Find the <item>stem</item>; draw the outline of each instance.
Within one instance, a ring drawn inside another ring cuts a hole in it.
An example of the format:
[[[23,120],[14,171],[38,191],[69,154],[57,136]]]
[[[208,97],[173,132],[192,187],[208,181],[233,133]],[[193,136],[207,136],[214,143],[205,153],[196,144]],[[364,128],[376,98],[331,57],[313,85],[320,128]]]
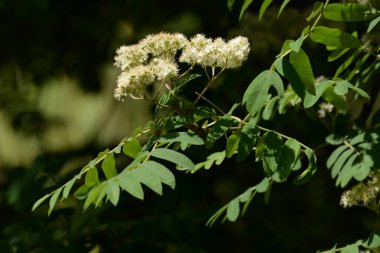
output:
[[[222,74],[225,69],[224,67],[220,72],[211,79],[206,86],[202,91],[198,97],[193,104],[193,108],[198,103],[201,98],[210,87],[217,78]]]
[[[348,147],[354,151],[354,152],[359,154],[359,152],[354,148],[356,147],[354,147],[349,143],[345,140],[343,143]]]
[[[222,111],[224,110],[222,110],[216,105],[208,99],[206,98],[201,94],[197,92],[194,93],[203,99],[211,105],[220,112],[224,115],[225,115],[225,112]]]

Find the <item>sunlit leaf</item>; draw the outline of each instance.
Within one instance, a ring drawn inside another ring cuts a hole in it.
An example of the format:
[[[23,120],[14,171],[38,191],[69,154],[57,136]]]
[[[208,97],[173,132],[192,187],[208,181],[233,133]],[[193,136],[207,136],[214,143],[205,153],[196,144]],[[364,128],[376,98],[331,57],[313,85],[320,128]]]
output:
[[[309,16],[305,19],[308,21],[310,21],[321,12],[323,6],[323,2],[317,1],[313,4],[313,9]]]
[[[327,19],[335,21],[339,21],[354,22],[370,20],[378,16],[379,12],[368,5],[364,5],[355,3],[346,4],[332,3],[334,4],[329,4],[325,7],[323,15]]]
[[[139,141],[136,138],[132,138],[126,142],[123,146],[123,153],[132,158],[136,158],[136,157],[142,149],[142,148]]]
[[[267,191],[269,186],[269,180],[268,178],[264,178],[262,181],[255,186],[256,187],[256,191],[259,193],[263,193]]]
[[[238,218],[240,210],[240,206],[238,198],[234,199],[228,204],[227,210],[227,214],[226,214],[229,221],[234,222]]]
[[[141,185],[140,182],[128,173],[121,173],[118,177],[118,179],[117,180],[120,187],[136,198],[143,200],[144,198],[144,193]]]
[[[178,165],[181,169],[192,170],[194,169],[194,165],[192,161],[186,156],[176,151],[164,148],[156,148],[158,149],[154,149],[151,153],[151,156],[155,157],[169,161]]]
[[[273,1],[274,0],[264,0],[260,8],[259,13],[259,20],[261,20],[267,9]]]
[[[227,140],[226,147],[226,157],[228,158],[232,157],[238,148],[239,143],[240,139],[239,135],[233,134],[232,135],[231,134]]]
[[[49,202],[49,206],[48,215],[50,215],[54,208],[56,204],[58,198],[62,190],[62,188],[58,188],[54,193],[50,199]]]
[[[102,164],[102,168],[103,172],[107,179],[113,178],[114,177],[118,175],[118,173],[116,169],[115,164],[114,154],[112,153],[111,153],[103,160]]]
[[[309,93],[313,95],[316,93],[314,83],[314,77],[312,68],[310,63],[309,58],[305,52],[301,49],[300,49],[299,53],[297,53],[293,51],[291,52],[289,58],[290,62],[294,69],[297,73],[304,86],[305,90]]]
[[[377,26],[377,25],[380,21],[380,16],[378,16],[378,17],[372,20],[369,25],[367,31],[367,33],[370,33],[373,29],[373,28]]]
[[[280,76],[274,71],[266,70],[259,74],[251,83],[245,92],[243,97],[243,101],[246,105],[247,111],[254,115],[256,113],[265,105],[270,86],[274,86],[276,88],[278,95],[282,95],[284,91],[283,84]]]
[[[324,26],[316,26],[312,31],[310,35],[310,38],[315,42],[323,44],[327,46],[329,46],[337,48],[357,48],[361,46],[362,44],[360,40],[352,35],[348,33],[344,32],[339,29],[326,27]]]
[[[277,17],[279,17],[283,11],[290,1],[291,0],[284,0],[283,3],[282,3],[279,11]]]
[[[244,0],[244,2],[240,12],[239,19],[240,20],[247,9],[251,4],[252,4],[253,0]]]

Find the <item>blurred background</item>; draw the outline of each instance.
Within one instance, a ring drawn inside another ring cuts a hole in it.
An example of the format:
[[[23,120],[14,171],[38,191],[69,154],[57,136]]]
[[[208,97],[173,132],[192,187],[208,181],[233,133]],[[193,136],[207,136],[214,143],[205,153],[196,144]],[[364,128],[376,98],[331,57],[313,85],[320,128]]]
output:
[[[323,167],[325,154],[321,154],[321,168],[309,184],[297,188],[290,184],[274,185],[268,206],[260,196],[254,200],[246,216],[233,223],[226,223],[209,228],[205,226],[207,219],[220,207],[262,178],[261,165],[256,165],[253,158],[238,164],[232,159],[221,166],[193,175],[185,175],[175,172],[178,181],[176,191],[165,188],[163,197],[148,192],[143,203],[123,193],[116,209],[108,204],[82,213],[82,202],[71,197],[47,218],[45,206],[31,213],[32,204],[41,196],[66,182],[100,151],[113,146],[139,126],[143,126],[152,116],[152,106],[141,101],[127,100],[121,103],[113,99],[113,92],[119,72],[113,65],[114,51],[122,45],[132,44],[149,34],[163,31],[183,33],[190,37],[197,33],[203,33],[210,37],[230,38],[239,35],[248,36],[253,47],[249,59],[242,68],[225,73],[207,97],[225,110],[238,101],[255,75],[269,67],[280,50],[284,40],[297,38],[305,26],[305,19],[314,1],[293,1],[280,17],[276,18],[281,1],[275,1],[260,23],[258,19],[258,3],[251,6],[240,21],[238,17],[242,1],[237,1],[231,12],[227,7],[227,1],[210,0],[156,1],[121,0],[103,1],[0,0],[0,252],[170,252],[311,252],[332,247],[334,243],[349,243],[370,234],[372,214],[362,209],[345,210],[339,206],[340,193]],[[323,125],[301,112],[291,111],[285,116],[277,116],[267,125],[314,146],[324,139]],[[324,51],[310,44],[305,45],[312,59],[315,75],[333,73],[334,65],[326,65]],[[197,151],[189,155],[196,161],[202,159]]]

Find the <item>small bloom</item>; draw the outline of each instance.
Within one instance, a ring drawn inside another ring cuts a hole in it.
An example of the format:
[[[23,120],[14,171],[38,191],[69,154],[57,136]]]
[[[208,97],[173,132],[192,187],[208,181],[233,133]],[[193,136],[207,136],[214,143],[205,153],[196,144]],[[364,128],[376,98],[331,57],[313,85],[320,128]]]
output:
[[[179,33],[173,33],[173,34],[161,32],[161,33],[153,35],[149,35],[139,43],[141,47],[145,50],[146,53],[150,54],[154,57],[166,58],[171,60],[174,59],[176,52],[186,46],[188,41],[184,35]]]
[[[150,67],[145,65],[141,65],[131,69],[127,72],[123,72],[119,75],[117,83],[117,87],[115,91],[115,98],[119,100],[124,96],[133,95],[138,95],[145,87],[154,82],[155,76]]]
[[[210,39],[201,34],[198,34],[192,38],[184,49],[180,58],[180,62],[184,62],[188,63],[192,65],[197,64],[201,65],[203,67],[208,67],[230,68],[230,69],[240,67],[245,60],[247,59],[250,49],[249,43],[247,38],[240,36],[230,40],[226,43],[222,38],[217,38],[213,40]]]
[[[148,59],[148,54],[138,43],[137,45],[125,46],[120,47],[116,52],[115,61],[115,65],[123,71],[127,70],[145,63]]]
[[[249,41],[246,37],[238,36],[238,37],[231,39],[227,44],[227,63],[225,67],[228,69],[236,68],[241,66],[244,61],[247,60],[250,49]]]
[[[319,104],[320,109],[318,111],[318,117],[321,118],[325,118],[326,114],[326,112],[332,112],[332,111],[334,107],[331,103],[327,103],[323,102]]]
[[[170,61],[165,59],[156,58],[151,61],[149,65],[156,78],[157,81],[166,81],[178,76],[178,67],[176,63],[174,61]]]

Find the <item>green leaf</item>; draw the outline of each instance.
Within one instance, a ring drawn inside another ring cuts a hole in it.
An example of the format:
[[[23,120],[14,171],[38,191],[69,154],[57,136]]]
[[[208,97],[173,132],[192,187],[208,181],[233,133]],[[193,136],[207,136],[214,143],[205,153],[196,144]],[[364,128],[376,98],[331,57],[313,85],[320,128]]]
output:
[[[313,5],[313,9],[311,13],[306,19],[306,20],[310,22],[313,18],[319,14],[320,14],[321,11],[323,6],[323,2],[316,1]]]
[[[94,168],[90,168],[86,174],[85,179],[85,184],[91,187],[92,186],[99,183],[99,181],[98,172],[96,167],[92,167]]]
[[[373,28],[377,26],[377,25],[380,21],[380,16],[378,16],[378,17],[372,20],[369,25],[367,31],[367,33],[370,33],[373,29]]]
[[[77,179],[77,176],[73,178],[68,182],[67,181],[66,185],[63,190],[62,199],[66,199],[68,196],[70,192],[70,191],[72,188]]]
[[[251,153],[254,146],[257,141],[259,133],[259,131],[257,127],[256,129],[256,124],[254,119],[251,118],[246,125],[243,126],[240,136],[240,140],[238,146],[237,161],[241,161],[243,160]]]
[[[269,180],[268,178],[264,178],[262,181],[255,186],[257,192],[259,193],[263,193],[267,191],[269,186]]]
[[[284,0],[282,4],[278,13],[277,17],[279,17],[283,11],[290,1],[291,0]]]
[[[131,172],[131,175],[140,182],[142,183],[155,192],[160,195],[162,195],[162,187],[160,178],[157,174],[153,172],[152,167],[153,165],[147,161],[143,163],[140,167],[136,169]]]
[[[341,75],[341,73],[347,69],[358,55],[359,55],[361,51],[360,49],[361,48],[357,49],[351,54],[350,55],[344,62],[344,63],[340,65],[336,71],[335,75],[333,76],[337,77]]]
[[[239,201],[237,198],[235,198],[228,204],[227,211],[227,217],[229,221],[234,222],[238,218],[240,210],[240,206]]]
[[[331,169],[333,165],[334,165],[338,158],[348,147],[344,145],[342,145],[333,151],[329,157],[326,163],[327,168]]]
[[[336,186],[340,185],[343,188],[347,185],[352,178],[354,173],[355,173],[355,166],[353,166],[354,161],[357,159],[358,155],[357,152],[356,154],[350,155],[350,157],[348,159],[344,164],[342,168],[338,168],[340,169],[336,182]],[[341,158],[343,156],[342,154]]]
[[[280,58],[276,60],[275,67],[277,71],[289,81],[295,93],[302,99],[305,95],[305,88],[301,79],[301,78],[298,74],[295,69],[289,61],[285,58]]]
[[[139,153],[142,149],[142,148],[139,141],[135,138],[131,138],[130,140],[126,142],[123,146],[123,153],[128,156],[132,158],[136,158]]]
[[[344,95],[348,93],[349,82],[348,82],[344,80],[340,81],[338,81],[335,86],[334,88],[334,92],[339,95]]]
[[[41,198],[37,200],[34,204],[32,208],[32,211],[36,210],[45,200],[51,196],[54,192],[50,193],[45,195]]]
[[[339,156],[331,169],[331,174],[332,178],[335,178],[342,169],[348,158],[351,157],[354,152],[355,151],[351,149],[347,149]]]
[[[276,89],[279,96],[280,96],[284,93],[283,83],[280,76],[274,71],[266,70],[259,74],[251,83],[245,92],[243,97],[243,101],[246,105],[247,111],[254,115],[257,112],[265,105],[270,86],[274,86]]]
[[[264,139],[263,161],[263,166],[266,176],[270,177],[274,173],[275,173],[278,168],[278,165],[281,153],[282,146],[283,142],[281,136],[275,132],[271,131],[266,133]]]
[[[242,17],[246,10],[251,4],[253,1],[254,0],[244,0],[244,2],[240,12],[239,19],[240,21]]]
[[[282,114],[287,104],[291,102],[290,101],[296,98],[297,98],[297,96],[295,92],[292,90],[290,89],[283,94],[285,95],[280,98],[278,110],[280,114]]]
[[[344,137],[340,135],[336,134],[331,134],[329,135],[325,138],[325,140],[326,142],[331,145],[339,145],[343,143],[344,139]]]
[[[143,200],[144,198],[144,193],[141,185],[139,181],[132,176],[131,175],[131,174],[127,172],[128,173],[122,173],[118,176],[117,180],[120,187],[136,198]]]
[[[212,146],[214,142],[223,136],[229,129],[229,128],[235,124],[235,120],[231,117],[227,115],[220,117],[217,121],[215,125],[213,125],[211,129],[209,131],[206,138],[206,146],[208,147]]]
[[[114,154],[112,153],[111,153],[103,160],[102,164],[102,168],[103,172],[107,179],[110,179],[118,175],[118,173],[116,169],[115,164]]]
[[[308,160],[309,164],[307,169],[300,175],[295,178],[294,183],[294,184],[299,185],[306,183],[315,173],[317,169],[317,167],[316,163],[317,159],[314,153],[311,149],[307,149],[306,148],[305,153],[308,158]]]
[[[212,154],[207,157],[205,162],[204,163],[204,168],[206,169],[210,169],[213,164],[220,165],[224,160],[226,156],[226,152],[224,151],[220,151],[222,152],[216,152]]]
[[[180,142],[181,148],[181,150],[185,150],[190,145],[202,145],[205,143],[204,142],[198,135],[194,134],[190,134],[186,132],[171,132],[159,138],[158,142],[163,143],[169,143]]]
[[[228,0],[227,3],[229,10],[231,11],[233,6],[235,2],[235,0]]]
[[[334,105],[334,107],[335,107],[343,111],[347,111],[348,107],[347,103],[346,98],[345,96],[336,94],[333,87],[329,86],[325,91],[322,96],[326,101]]]
[[[328,62],[332,62],[338,59],[342,56],[348,52],[349,52],[350,48],[339,48],[334,50],[333,50],[329,56],[328,58]]]
[[[370,237],[363,242],[362,246],[367,248],[370,249],[380,247],[380,236],[377,234],[372,234]]]
[[[83,207],[84,211],[85,210],[93,203],[95,204],[95,202],[98,198],[100,193],[106,188],[106,184],[102,183],[104,184],[99,184],[92,188],[90,192],[89,192]]]
[[[256,158],[256,162],[259,161],[263,160],[263,157],[265,145],[265,138],[266,134],[264,134],[259,140],[256,146],[255,153]]]
[[[190,124],[194,122],[194,117],[191,115],[178,115],[170,118],[165,122],[165,126],[164,126],[166,129],[168,131],[179,128],[185,125]]]
[[[325,8],[323,14],[325,18],[330,20],[337,21],[354,22],[371,20],[379,15],[379,12],[372,8],[368,5],[363,5],[354,3],[350,4],[342,4],[334,3],[332,4],[328,4]]]
[[[243,203],[249,200],[249,199],[252,195],[253,191],[255,188],[253,187],[249,187],[245,192],[240,195],[239,196],[238,198],[239,202]]]
[[[346,84],[347,86],[347,87],[351,89],[363,97],[368,99],[370,98],[368,94],[363,90],[353,85],[347,81],[346,80],[342,80],[338,82],[343,82],[345,86]]]
[[[193,113],[194,115],[194,121],[197,122],[202,119],[206,118],[210,118],[216,116],[216,113],[214,109],[209,107],[204,106],[200,106],[196,108]]]
[[[291,138],[286,141],[283,146],[281,151],[281,155],[279,161],[278,169],[276,171],[272,176],[272,177],[275,182],[283,182],[287,179],[296,163],[299,158],[301,147],[299,143],[299,142],[294,139]]]
[[[192,170],[194,169],[194,165],[192,161],[186,156],[176,151],[164,148],[156,148],[158,149],[154,149],[151,153],[151,156],[155,157],[172,162],[179,166],[182,169],[188,170]]]
[[[362,44],[360,40],[352,35],[335,28],[330,28],[323,26],[316,26],[312,31],[310,35],[310,38],[315,42],[319,43],[336,48],[359,48]]]
[[[232,135],[231,134],[227,140],[226,147],[226,157],[228,158],[232,157],[238,148],[239,143],[240,139],[239,135],[233,134]]]
[[[269,7],[273,0],[264,0],[260,8],[259,13],[259,20],[261,20],[263,15],[264,15],[268,7]]]
[[[358,245],[354,244],[350,244],[352,245],[349,245],[341,249],[340,253],[359,253],[359,249]]]
[[[370,172],[371,168],[374,164],[373,159],[368,155],[363,155],[361,162],[357,164],[356,165],[354,169],[355,172],[353,176],[358,181],[362,181],[365,179],[366,179]]]
[[[292,51],[289,56],[290,62],[293,67],[297,73],[303,84],[305,88],[305,90],[309,92],[310,94],[315,95],[314,77],[311,65],[308,57],[306,53],[301,49],[298,54],[297,52]]]
[[[62,188],[57,188],[59,189],[55,190],[54,194],[52,196],[49,201],[49,205],[48,216],[50,215],[54,208],[56,204],[56,202],[62,190]]]
[[[119,200],[120,193],[120,189],[118,184],[116,180],[108,180],[106,184],[107,190],[107,199],[115,206],[116,206]]]
[[[333,83],[333,82],[329,80],[327,80],[316,84],[315,86],[316,94],[314,95],[312,95],[308,93],[306,93],[303,103],[303,104],[305,108],[309,108],[313,106],[314,104],[318,102],[319,99],[328,87],[329,88]]]
[[[86,197],[88,193],[91,189],[94,186],[90,186],[86,184],[84,184],[81,186],[75,191],[74,196],[79,199],[83,199],[86,198]]]
[[[270,120],[273,115],[274,109],[275,106],[277,101],[280,98],[277,96],[268,101],[265,106],[262,114],[262,118],[265,120]]]
[[[175,178],[173,173],[163,165],[154,161],[149,161],[149,160],[144,163],[147,168],[154,174],[156,175],[161,182],[162,183],[167,185],[173,189],[175,188],[176,183]]]

